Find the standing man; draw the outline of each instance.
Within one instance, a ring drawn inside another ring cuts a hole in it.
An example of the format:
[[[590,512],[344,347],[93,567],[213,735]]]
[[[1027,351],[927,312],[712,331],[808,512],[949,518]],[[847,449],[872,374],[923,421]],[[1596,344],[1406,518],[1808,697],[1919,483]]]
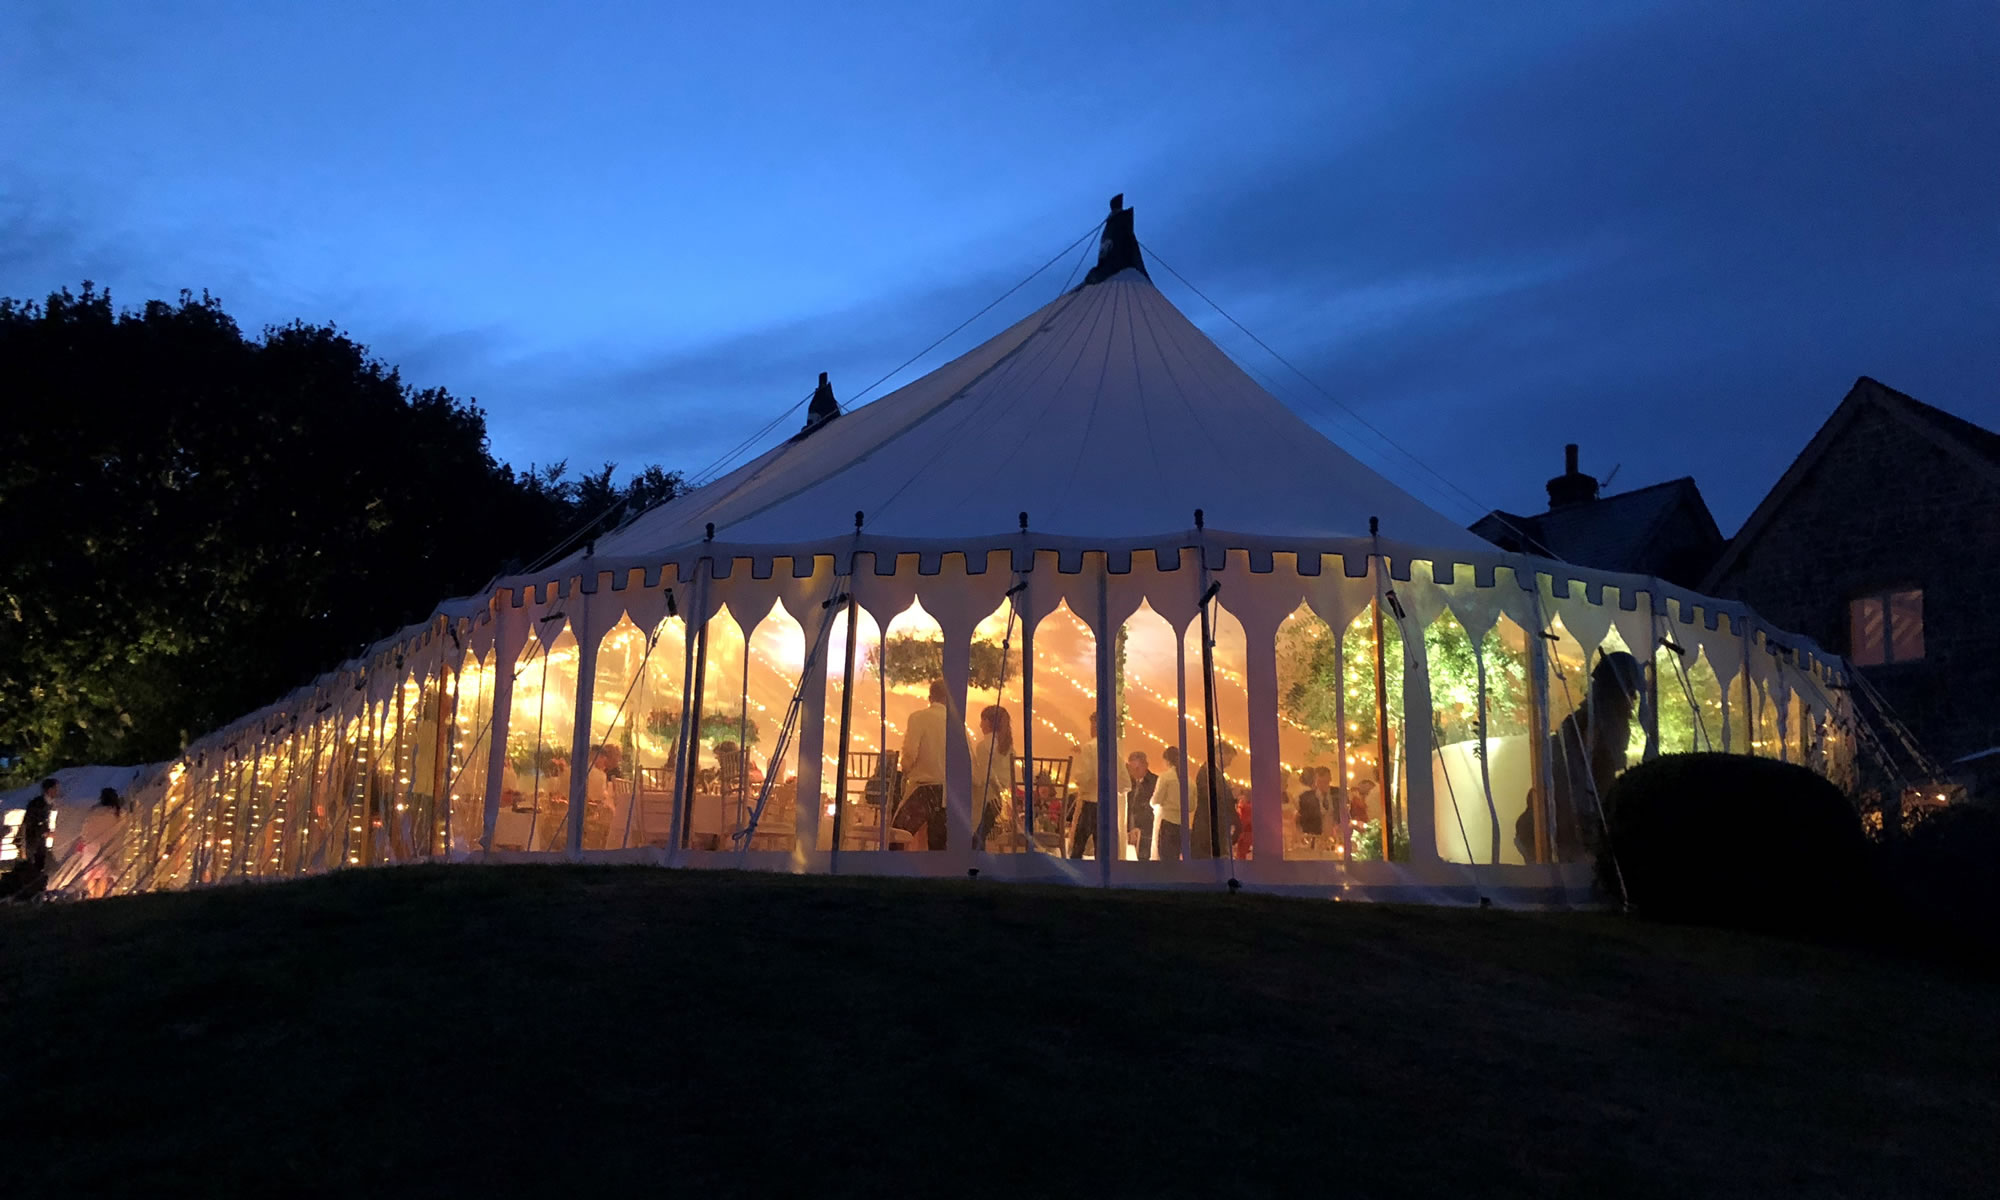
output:
[[[1184,774],[1179,747],[1169,746],[1161,751],[1165,770],[1152,789],[1153,808],[1158,817],[1157,843],[1158,857],[1161,861],[1180,861],[1183,855],[1181,822]]]
[[[933,680],[929,688],[929,706],[912,715],[907,722],[901,760],[905,796],[894,820],[894,826],[912,834],[912,846],[920,834],[929,850],[946,849],[946,814],[944,798],[947,737],[965,738],[964,724],[951,721],[946,686],[942,680]]]
[[[1136,846],[1138,861],[1151,861],[1153,836],[1156,814],[1152,803],[1159,777],[1150,770],[1148,757],[1143,751],[1133,751],[1126,760],[1128,780],[1124,798],[1125,821],[1129,842]]]
[[[1076,761],[1072,773],[1073,785],[1078,798],[1073,826],[1070,855],[1071,859],[1082,859],[1087,845],[1095,845],[1099,810],[1098,795],[1098,722],[1096,712],[1091,712],[1088,721],[1090,736],[1076,751]]]
[[[1228,741],[1218,741],[1214,762],[1204,765],[1196,779],[1192,835],[1192,858],[1231,857],[1240,832],[1236,795],[1225,773],[1237,755],[1235,749]]]
[[[51,777],[42,781],[40,792],[28,802],[15,835],[18,858],[4,876],[0,876],[0,898],[12,897],[27,900],[39,895],[46,885],[53,803],[60,798],[61,785],[57,779]]]

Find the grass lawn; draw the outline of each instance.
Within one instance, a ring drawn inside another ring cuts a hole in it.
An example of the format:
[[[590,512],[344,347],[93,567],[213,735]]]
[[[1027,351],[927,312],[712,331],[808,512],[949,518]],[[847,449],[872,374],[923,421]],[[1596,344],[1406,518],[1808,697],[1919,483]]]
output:
[[[2000,985],[1989,975],[1840,949],[1597,916],[1435,910],[1256,898],[551,866],[382,869],[282,885],[0,911],[0,1195],[595,1194],[1581,1196],[1991,1196],[2000,1188]]]

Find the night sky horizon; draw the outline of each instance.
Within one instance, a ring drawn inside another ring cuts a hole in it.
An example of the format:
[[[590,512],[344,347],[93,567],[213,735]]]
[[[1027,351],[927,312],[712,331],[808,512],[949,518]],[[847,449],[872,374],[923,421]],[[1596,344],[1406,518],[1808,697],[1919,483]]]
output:
[[[479,401],[502,460],[699,470],[831,376],[843,402],[1005,291],[1100,219],[1113,192],[1126,195],[1159,289],[1277,395],[1370,466],[1461,523],[1488,507],[1539,512],[1567,441],[1616,493],[1691,474],[1731,534],[1861,374],[1990,428],[2000,421],[2000,9],[1969,3],[1902,8],[1846,3],[1339,7],[979,4],[831,11],[805,4],[750,4],[703,12],[618,4],[584,18],[531,7],[341,6],[22,4],[0,16],[0,295],[32,299],[91,278],[126,306],[206,288],[249,330],[298,318],[338,324],[416,384]],[[869,397],[878,398],[1052,300],[1088,247],[1072,254]],[[1176,279],[1167,263],[1318,384],[1304,384]],[[1339,405],[1381,430],[1456,488],[1387,449]]]

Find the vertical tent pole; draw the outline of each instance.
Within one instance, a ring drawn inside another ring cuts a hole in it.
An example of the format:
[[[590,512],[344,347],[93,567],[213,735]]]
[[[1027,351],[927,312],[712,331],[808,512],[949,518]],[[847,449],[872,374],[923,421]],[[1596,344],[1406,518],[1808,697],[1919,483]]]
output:
[[[456,723],[456,709],[459,689],[456,669],[448,669],[441,652],[438,666],[434,725],[435,737],[431,798],[432,810],[427,824],[426,857],[437,857],[440,853],[440,833],[442,833],[442,851],[448,854],[452,833],[453,807],[447,794],[450,777],[448,766]],[[451,692],[451,703],[448,710],[446,699],[447,684]]]
[[[1113,862],[1123,860],[1123,823],[1118,818],[1117,807],[1122,790],[1118,757],[1120,729],[1116,699],[1115,650],[1118,634],[1109,623],[1108,562],[1100,564],[1096,600],[1097,635],[1095,649],[1096,696],[1095,705],[1099,735],[1096,741],[1098,871],[1101,885],[1109,887]]]
[[[593,601],[598,580],[593,557],[587,549],[584,563],[574,585],[579,595],[574,627],[578,643],[578,665],[573,702],[573,720],[568,781],[567,827],[564,850],[571,858],[581,854],[588,797],[588,776],[594,765],[594,710],[592,705],[596,680],[601,618]]]
[[[1488,680],[1482,644],[1475,642],[1474,649],[1477,678],[1477,723],[1478,757],[1482,787],[1489,815],[1491,830],[1489,849],[1489,862],[1497,865],[1500,860],[1502,829],[1493,792],[1488,759],[1490,753],[1491,741],[1488,736],[1489,713],[1488,708]]]
[[[1218,763],[1217,706],[1214,693],[1213,639],[1209,606],[1219,590],[1220,582],[1210,582],[1206,553],[1206,537],[1200,532],[1205,524],[1203,510],[1195,511],[1196,545],[1200,568],[1197,580],[1202,589],[1198,602],[1203,672],[1205,736],[1207,756],[1203,769],[1206,781],[1209,820],[1207,834],[1211,859],[1220,859],[1223,855],[1221,832],[1221,808],[1224,798],[1222,784],[1226,780]]]
[[[1341,845],[1341,871],[1352,858],[1351,800],[1345,701],[1345,654],[1344,637],[1346,629],[1334,630],[1335,665],[1336,749],[1340,802],[1333,817],[1338,823]]]
[[[494,665],[488,699],[488,764],[482,808],[481,855],[489,857],[492,853],[508,760],[508,747],[512,713],[513,686],[519,669],[517,661],[526,639],[522,623],[526,615],[509,602],[495,614]]]
[[[698,696],[690,706],[690,694],[694,686],[696,641],[692,626],[702,603],[701,568],[698,562],[693,585],[690,590],[689,616],[683,617],[683,676],[681,692],[682,712],[676,729],[673,755],[674,777],[667,843],[669,860],[678,853],[682,823],[681,800],[691,771],[689,765],[690,750],[699,727]],[[667,600],[670,619],[676,609],[673,594],[669,589]]]
[[[395,708],[397,727],[390,779],[392,796],[384,802],[387,809],[384,814],[385,844],[392,859],[400,861],[402,857],[397,844],[402,825],[402,815],[398,812],[395,797],[401,796],[401,809],[407,813],[412,805],[415,782],[414,753],[408,761],[411,773],[407,783],[398,778],[405,765],[405,742],[415,747],[405,701],[408,677],[397,679],[395,686]]]
[[[848,780],[848,763],[852,716],[853,678],[857,654],[858,601],[855,592],[855,556],[850,552],[844,655],[834,794],[834,810],[829,862],[829,873],[837,874],[843,836]],[[859,526],[859,516],[857,512],[857,534]]]
[[[234,874],[240,879],[250,875],[251,828],[257,824],[258,807],[258,790],[261,778],[261,768],[266,742],[260,739],[255,745],[252,751],[249,793],[242,807],[244,818],[238,843]]]
[[[1030,618],[1032,611],[1027,591],[1027,569],[1032,566],[1032,553],[1024,548],[1025,562],[1021,569],[1023,593],[1020,603],[1023,610],[1021,651],[1023,660],[1022,687],[1021,756],[1025,763],[1023,787],[1022,826],[1026,843],[1024,851],[1031,854],[1040,850],[1035,834],[1035,810],[1039,778],[1033,754],[1034,628]],[[1022,521],[1025,531],[1026,514],[1022,513]]]
[[[695,794],[698,788],[698,762],[701,728],[704,717],[705,691],[709,623],[707,579],[713,576],[713,560],[705,555],[697,564],[697,581],[701,584],[699,604],[688,620],[700,620],[692,640],[693,666],[692,693],[684,707],[685,748],[682,756],[683,768],[679,778],[684,781],[684,789],[677,799],[675,822],[676,835],[673,850],[676,855],[687,849],[692,835],[691,827]]]
[[[900,785],[908,766],[899,760],[894,775],[888,774],[887,763],[886,674],[886,632],[889,624],[878,624],[878,637],[876,670],[878,682],[878,748],[882,756],[878,761],[884,778],[883,801],[879,814],[879,850],[888,850],[893,807],[900,805],[902,789]],[[908,739],[906,726],[905,733],[906,746]],[[915,846],[913,833],[911,845]]]
[[[1394,833],[1394,806],[1389,774],[1390,752],[1386,690],[1386,669],[1382,593],[1385,586],[1386,563],[1380,553],[1378,540],[1374,556],[1375,585],[1371,602],[1374,642],[1375,699],[1377,731],[1379,802],[1384,862],[1393,859]],[[1378,534],[1378,519],[1370,517],[1371,539]]]
[[[1529,745],[1532,786],[1529,806],[1533,843],[1528,849],[1532,863],[1546,863],[1552,860],[1547,814],[1553,783],[1553,766],[1549,754],[1549,732],[1551,724],[1551,702],[1548,673],[1550,666],[1549,645],[1538,594],[1535,599],[1536,616],[1535,627],[1529,637],[1530,731]]]

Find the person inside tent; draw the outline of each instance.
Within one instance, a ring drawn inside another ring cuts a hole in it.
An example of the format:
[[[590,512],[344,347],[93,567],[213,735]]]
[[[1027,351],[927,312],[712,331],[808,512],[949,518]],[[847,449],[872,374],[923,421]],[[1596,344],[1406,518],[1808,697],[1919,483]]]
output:
[[[610,792],[610,771],[615,768],[617,760],[614,748],[600,743],[594,748],[590,766],[586,775],[586,805],[582,844],[584,849],[603,849],[607,847],[613,812],[613,804]]]
[[[1128,841],[1136,848],[1139,862],[1152,859],[1152,846],[1156,813],[1152,803],[1160,778],[1151,770],[1148,756],[1142,751],[1133,751],[1126,760],[1127,781],[1123,802]]]
[[[1594,856],[1601,839],[1601,796],[1625,766],[1637,702],[1644,685],[1644,670],[1632,653],[1615,651],[1601,654],[1592,674],[1584,705],[1564,719],[1550,743],[1552,791],[1547,811],[1549,841],[1556,861],[1579,861]],[[1531,790],[1528,804],[1516,824],[1515,843],[1527,862],[1536,862],[1533,818],[1536,798]]]
[[[49,860],[49,838],[52,826],[52,810],[61,793],[60,782],[52,777],[43,780],[39,793],[27,803],[21,823],[15,833],[17,856],[7,873],[0,877],[0,898],[27,900],[39,895],[46,885]]]
[[[1236,749],[1228,741],[1218,741],[1214,762],[1200,769],[1196,776],[1192,835],[1192,858],[1224,857],[1232,854],[1241,834],[1235,790],[1226,773],[1236,757]],[[1219,803],[1211,803],[1211,796],[1219,797]]]
[[[1011,792],[1014,744],[1010,712],[998,705],[991,705],[981,711],[979,737],[972,754],[973,792],[980,802],[980,817],[973,839],[973,849],[985,851],[991,831],[1003,814],[1003,797]]]
[[[909,834],[912,849],[920,837],[929,850],[943,850],[946,845],[946,818],[944,796],[947,740],[954,728],[948,703],[948,692],[943,680],[933,680],[929,687],[929,707],[914,713],[907,721],[901,758],[905,795],[892,824]],[[962,740],[965,734],[962,725],[957,725],[956,736]]]
[[[1324,778],[1330,782],[1330,772],[1325,768],[1304,767],[1299,771],[1300,789],[1295,800],[1295,816],[1297,831],[1307,849],[1317,849],[1324,832],[1325,816],[1331,806],[1331,797],[1321,790],[1322,780],[1321,772],[1327,772]]]
[[[1178,747],[1168,746],[1162,752],[1163,769],[1152,791],[1152,806],[1157,818],[1157,831],[1154,839],[1158,860],[1163,861],[1180,861],[1182,853],[1181,805],[1183,801],[1183,778],[1182,757]]]
[[[1075,750],[1071,779],[1077,800],[1071,840],[1070,855],[1071,859],[1082,859],[1087,849],[1095,846],[1099,811],[1098,738],[1097,714],[1093,712],[1088,716],[1089,738]]]

